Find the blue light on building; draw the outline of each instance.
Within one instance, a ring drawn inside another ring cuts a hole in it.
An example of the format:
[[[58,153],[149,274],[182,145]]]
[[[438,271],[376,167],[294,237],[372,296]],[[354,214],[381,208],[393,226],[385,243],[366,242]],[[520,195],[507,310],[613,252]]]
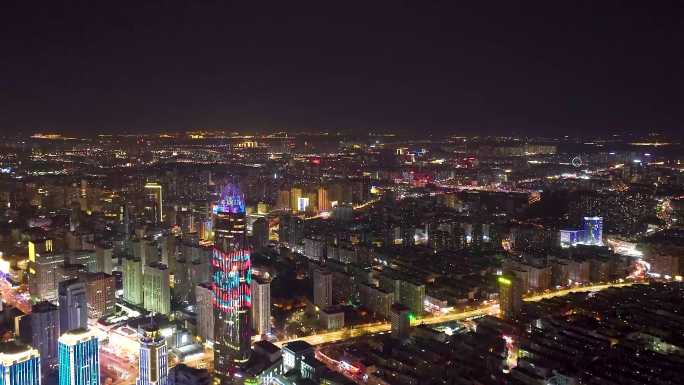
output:
[[[603,236],[602,238],[603,221],[603,217],[583,217],[581,229],[560,230],[560,247],[569,247],[579,245],[586,245],[603,246]]]
[[[59,339],[59,385],[100,385],[99,351],[99,342],[97,337],[91,332],[84,328],[79,328],[63,334]]]
[[[244,197],[237,186],[233,184],[227,184],[222,188],[218,202],[213,207],[213,211],[215,214],[220,213],[230,213],[237,214],[245,212],[245,204]]]
[[[21,345],[13,341],[0,343],[0,385],[41,385],[40,356],[37,350],[29,346]]]
[[[156,325],[149,325],[144,327],[140,340],[139,375],[137,381],[137,385],[168,385],[168,357],[166,341],[160,332]]]
[[[602,233],[603,223],[603,217],[583,217],[583,232],[584,238],[583,243],[590,245],[603,245]]]

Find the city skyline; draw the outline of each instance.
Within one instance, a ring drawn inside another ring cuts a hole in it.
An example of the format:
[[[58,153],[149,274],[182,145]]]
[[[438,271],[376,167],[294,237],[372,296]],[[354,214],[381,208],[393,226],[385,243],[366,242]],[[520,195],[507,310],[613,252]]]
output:
[[[315,2],[169,2],[158,3],[3,3],[0,7],[0,239],[0,385],[681,385],[684,362],[684,132],[683,5],[675,2],[582,1],[578,2]]]

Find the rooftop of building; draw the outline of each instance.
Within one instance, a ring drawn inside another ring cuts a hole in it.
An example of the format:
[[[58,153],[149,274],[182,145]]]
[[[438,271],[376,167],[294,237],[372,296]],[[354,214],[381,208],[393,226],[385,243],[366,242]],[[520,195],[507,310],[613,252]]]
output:
[[[309,351],[313,349],[313,346],[307,342],[300,340],[296,340],[298,341],[293,341],[288,343],[284,345],[283,349],[286,349],[291,351],[297,354],[303,353]]]

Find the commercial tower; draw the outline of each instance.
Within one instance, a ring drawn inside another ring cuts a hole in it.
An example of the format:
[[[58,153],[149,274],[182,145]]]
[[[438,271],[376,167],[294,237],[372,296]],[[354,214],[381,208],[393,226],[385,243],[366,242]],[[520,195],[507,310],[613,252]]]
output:
[[[409,308],[401,304],[396,303],[391,306],[390,311],[391,329],[391,333],[392,337],[398,339],[402,340],[408,338],[411,328],[411,312]]]
[[[142,271],[142,262],[140,258],[129,256],[125,256],[122,263],[123,267],[122,281],[123,279],[123,297],[125,301],[135,305],[142,305],[143,301],[142,288],[143,284]]]
[[[322,309],[332,305],[333,303],[332,286],[332,273],[326,270],[316,268],[313,273],[313,293],[314,305]]]
[[[603,217],[594,216],[592,217],[583,217],[582,220],[581,229],[568,229],[560,230],[560,243],[561,247],[567,247],[579,245],[588,245],[603,246]]]
[[[60,332],[63,333],[73,330],[87,327],[87,319],[88,315],[86,285],[85,282],[78,279],[71,279],[60,283],[59,288]]]
[[[110,314],[114,312],[115,308],[115,293],[116,287],[114,278],[112,275],[102,272],[90,273],[86,275],[86,288],[89,317],[97,319]]]
[[[48,302],[40,302],[32,307],[32,313],[21,318],[19,322],[19,331],[20,339],[34,348],[40,356],[39,363],[41,367],[41,372],[43,376],[48,376],[58,365],[58,356],[57,352],[58,340],[60,333],[60,315],[59,308],[53,304]]]
[[[39,301],[53,301],[57,300],[57,290],[61,275],[60,268],[64,263],[64,255],[54,252],[53,247],[53,241],[50,239],[42,239],[44,240],[28,241],[28,274],[29,291],[32,299]]]
[[[254,332],[258,335],[270,334],[271,301],[270,280],[255,277],[252,281],[252,294],[253,298],[252,317],[252,325]]]
[[[153,312],[170,315],[170,280],[168,267],[164,264],[157,262],[153,262],[145,267],[143,275],[143,291],[144,305],[145,309]]]
[[[523,285],[521,280],[517,277],[513,275],[507,275],[498,277],[499,291],[499,295],[500,317],[506,319],[513,319],[520,313],[522,306]]]
[[[583,231],[585,239],[584,240],[585,244],[592,245],[603,245],[603,239],[602,235],[603,225],[603,217],[584,217],[582,223]]]
[[[148,191],[148,195],[151,197],[155,204],[154,209],[154,216],[155,220],[159,223],[163,222],[163,207],[162,186],[157,183],[150,183],[145,184],[144,188]]]
[[[38,351],[29,346],[21,345],[13,341],[0,342],[0,385],[41,385],[40,356]]]
[[[251,298],[251,266],[250,251],[247,247],[244,198],[236,186],[230,184],[223,187],[219,199],[213,210],[214,216],[214,245],[212,263],[213,270],[212,283],[214,314],[214,372],[222,384],[232,383],[235,375],[249,358],[251,351],[251,324],[250,320]]]
[[[63,334],[59,339],[59,385],[100,385],[99,345],[99,341],[95,334],[84,328],[73,330]]]
[[[139,376],[136,383],[138,385],[167,385],[168,381],[168,360],[166,340],[161,334],[157,326],[153,324],[144,327],[140,339],[139,372]]]

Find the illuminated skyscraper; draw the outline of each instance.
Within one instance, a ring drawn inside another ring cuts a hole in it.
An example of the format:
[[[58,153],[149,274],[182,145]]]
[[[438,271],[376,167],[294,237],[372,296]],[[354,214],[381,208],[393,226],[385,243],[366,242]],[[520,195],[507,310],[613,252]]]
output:
[[[166,340],[161,334],[157,326],[153,324],[144,327],[140,340],[139,371],[139,376],[136,383],[138,385],[167,385],[168,381],[168,358]]]
[[[266,279],[254,278],[252,282],[253,305],[252,310],[252,324],[254,332],[258,335],[262,335],[270,333],[271,301],[270,280]]]
[[[73,330],[62,335],[59,339],[59,385],[100,385],[99,347],[98,339],[95,334],[84,328]]]
[[[143,275],[143,292],[144,306],[148,311],[164,314],[170,314],[170,285],[169,270],[167,266],[157,261],[146,266]]]
[[[37,350],[29,346],[21,345],[13,341],[9,341],[0,343],[0,385],[41,385],[40,357]]]
[[[72,279],[59,283],[60,332],[63,333],[73,330],[87,327],[87,321],[88,313],[87,300],[86,283],[78,279]]]
[[[163,222],[163,207],[162,186],[157,183],[146,183],[144,187],[149,193],[153,198],[155,205],[154,207],[155,221],[158,221],[159,223]]]
[[[47,302],[42,302],[35,304],[32,308],[32,313],[22,317],[19,321],[19,335],[22,342],[26,343],[33,347],[40,355],[40,363],[42,376],[48,376],[58,367],[58,339],[60,335],[60,312],[58,307],[51,303]]]
[[[406,339],[409,335],[411,328],[411,310],[407,307],[398,303],[396,303],[391,306],[390,310],[391,332],[392,337],[401,340]]]
[[[53,301],[57,300],[57,290],[60,277],[60,268],[64,263],[64,255],[54,252],[53,247],[53,241],[50,239],[35,241],[28,241],[28,247],[29,255],[28,268],[29,274],[28,278],[29,284],[29,291],[32,298],[39,301]]]
[[[584,243],[590,245],[603,245],[602,235],[603,223],[603,217],[584,217],[582,223],[583,227]]]
[[[123,268],[123,296],[124,300],[134,305],[143,305],[143,291],[142,262],[140,258],[129,256],[123,258],[122,266]]]
[[[332,207],[331,204],[329,197],[329,188],[324,186],[320,186],[317,191],[318,195],[317,200],[318,206],[318,210],[319,212],[326,211],[330,211]]]
[[[314,305],[322,309],[332,305],[332,275],[329,271],[321,269],[315,269],[313,273],[313,291]]]
[[[518,315],[522,308],[522,304],[523,284],[519,278],[513,275],[507,275],[498,277],[499,291],[499,295],[500,317],[506,319],[513,319]]]
[[[212,283],[214,314],[214,350],[215,358],[214,365],[217,378],[224,384],[232,383],[235,375],[249,358],[251,351],[251,324],[250,320],[251,298],[251,266],[250,251],[247,247],[244,198],[236,186],[230,184],[223,187],[219,201],[214,207],[214,245],[212,263],[213,268]]]

